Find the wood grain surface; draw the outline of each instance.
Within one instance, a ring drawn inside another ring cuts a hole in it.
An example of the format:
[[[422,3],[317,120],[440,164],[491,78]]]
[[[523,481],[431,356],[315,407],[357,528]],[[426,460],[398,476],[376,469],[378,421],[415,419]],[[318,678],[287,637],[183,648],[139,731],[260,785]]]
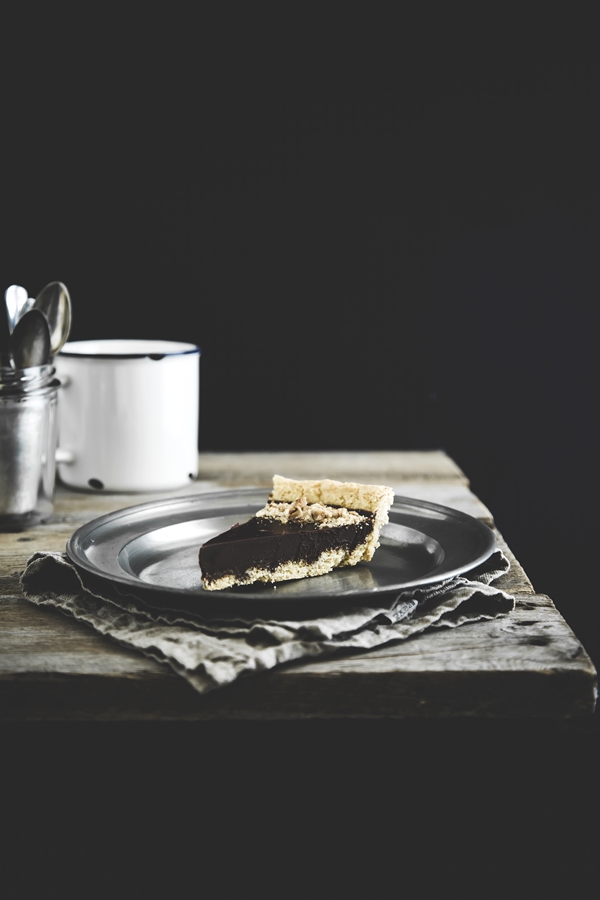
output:
[[[592,714],[595,705],[597,676],[591,660],[549,597],[538,594],[498,531],[498,541],[512,562],[511,571],[497,583],[517,596],[513,614],[497,620],[437,631],[374,650],[291,664],[248,678],[202,697],[168,667],[122,646],[54,610],[36,607],[23,598],[18,579],[31,553],[47,550],[64,551],[66,540],[79,525],[113,510],[165,497],[169,494],[96,494],[72,491],[58,486],[53,520],[26,532],[0,535],[0,718],[7,720],[117,720],[276,719],[446,717],[568,717]],[[237,485],[269,485],[274,472],[292,477],[326,477],[391,484],[397,493],[458,508],[494,526],[491,513],[469,489],[468,478],[443,452],[335,453],[201,454],[199,481],[171,495],[175,497]]]

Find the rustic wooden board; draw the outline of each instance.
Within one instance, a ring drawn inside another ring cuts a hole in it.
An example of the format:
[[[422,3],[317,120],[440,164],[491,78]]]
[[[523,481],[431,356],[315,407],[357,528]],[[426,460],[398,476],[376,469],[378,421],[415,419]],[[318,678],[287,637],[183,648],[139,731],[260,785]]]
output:
[[[245,453],[200,453],[199,478],[203,480],[215,480],[224,485],[253,483],[269,485],[274,473],[296,478],[327,478],[391,484],[399,480],[457,479],[468,485],[468,479],[455,462],[442,451],[338,451],[309,452]]]
[[[437,631],[372,651],[292,664],[245,680],[202,697],[169,668],[101,636],[55,610],[36,608],[22,597],[18,578],[30,554],[38,550],[64,550],[66,539],[79,524],[112,510],[166,495],[98,495],[58,489],[54,521],[25,533],[0,535],[0,717],[5,720],[266,719],[484,716],[489,717],[560,717],[590,714],[595,705],[596,673],[587,654],[549,598],[538,594],[499,533],[498,539],[513,566],[499,584],[518,595],[514,613],[504,619]],[[351,454],[333,454],[301,455],[291,474],[316,477],[330,457],[327,475],[365,481],[379,470],[378,480],[393,485],[398,492],[458,508],[491,522],[491,514],[470,491],[465,477],[444,454],[398,454],[384,455],[391,477],[384,477],[382,454],[357,454],[352,468]],[[227,454],[224,482],[232,483],[232,472],[239,472],[239,483],[268,483],[274,471],[285,471],[276,454]],[[212,479],[192,484],[178,495],[217,488],[220,482],[215,457],[212,453],[200,461]]]
[[[547,596],[530,594],[520,596],[515,612],[507,618],[444,630],[367,652],[296,664],[246,679],[202,698],[167,667],[104,638],[53,610],[35,608],[19,597],[2,602],[2,640],[0,644],[0,706],[2,719],[214,719],[361,718],[443,716],[556,717],[591,713],[595,698],[595,672],[581,645]]]

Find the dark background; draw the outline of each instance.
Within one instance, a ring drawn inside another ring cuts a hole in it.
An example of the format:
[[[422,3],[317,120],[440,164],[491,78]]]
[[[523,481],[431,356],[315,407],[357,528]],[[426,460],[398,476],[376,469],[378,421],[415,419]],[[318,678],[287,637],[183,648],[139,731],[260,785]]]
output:
[[[4,284],[21,283],[34,295],[48,280],[63,280],[75,305],[72,338],[149,337],[196,341],[203,347],[200,449],[221,450],[444,448],[465,471],[539,591],[549,593],[594,655],[599,652],[597,604],[588,578],[595,561],[598,439],[595,363],[600,208],[598,78],[595,57],[578,42],[586,27],[560,35],[562,21],[479,22],[479,38],[454,13],[446,19],[404,18],[401,26],[383,18],[270,22],[253,14],[210,20],[168,19],[158,14],[112,27],[101,19],[72,42],[69,53],[48,52],[45,22],[27,40],[27,66],[13,66],[4,85],[1,273]]]
[[[593,48],[584,46],[593,22],[487,14],[486,20],[449,10],[443,19],[428,6],[419,16],[402,11],[400,20],[377,13],[339,16],[225,11],[217,18],[146,12],[143,19],[108,21],[99,13],[76,24],[67,52],[48,42],[53,20],[29,24],[20,65],[9,70],[3,93],[4,174],[0,186],[3,284],[22,283],[33,295],[49,280],[65,281],[75,307],[72,338],[145,337],[195,341],[201,345],[201,450],[368,449],[445,449],[464,470],[539,591],[549,594],[599,666],[600,662],[599,606],[594,579],[597,557],[598,441],[595,310],[600,284],[599,75]]]

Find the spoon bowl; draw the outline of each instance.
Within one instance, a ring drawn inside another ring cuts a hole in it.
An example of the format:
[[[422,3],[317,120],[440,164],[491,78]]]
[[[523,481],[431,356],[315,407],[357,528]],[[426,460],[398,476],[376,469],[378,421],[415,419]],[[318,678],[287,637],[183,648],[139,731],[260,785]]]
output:
[[[67,287],[63,283],[56,281],[46,285],[36,297],[31,310],[38,310],[45,315],[50,332],[50,355],[55,356],[67,340],[71,325],[72,313],[71,300]]]
[[[43,366],[49,362],[51,355],[51,345],[50,330],[47,318],[41,310],[33,308],[25,312],[17,322],[10,338],[10,349],[13,362],[16,369],[24,369],[36,366]]]
[[[12,332],[17,322],[26,309],[29,304],[28,290],[18,285],[10,285],[5,292],[5,302],[8,316],[10,332]]]

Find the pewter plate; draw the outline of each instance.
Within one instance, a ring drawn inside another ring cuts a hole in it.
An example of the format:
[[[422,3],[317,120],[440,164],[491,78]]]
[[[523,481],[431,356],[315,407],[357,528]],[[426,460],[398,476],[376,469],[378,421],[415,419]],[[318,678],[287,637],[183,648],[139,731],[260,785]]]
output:
[[[485,561],[495,549],[496,539],[489,527],[463,512],[428,502],[396,496],[390,511],[389,523],[382,529],[379,548],[370,562],[337,569],[327,575],[271,584],[257,583],[217,592],[203,591],[198,560],[199,545],[239,522],[246,520],[265,504],[268,491],[250,488],[156,501],[119,510],[96,519],[79,528],[68,541],[66,549],[68,558],[79,568],[140,592],[160,595],[161,599],[196,598],[200,601],[277,601],[346,600],[426,585],[466,572]]]

